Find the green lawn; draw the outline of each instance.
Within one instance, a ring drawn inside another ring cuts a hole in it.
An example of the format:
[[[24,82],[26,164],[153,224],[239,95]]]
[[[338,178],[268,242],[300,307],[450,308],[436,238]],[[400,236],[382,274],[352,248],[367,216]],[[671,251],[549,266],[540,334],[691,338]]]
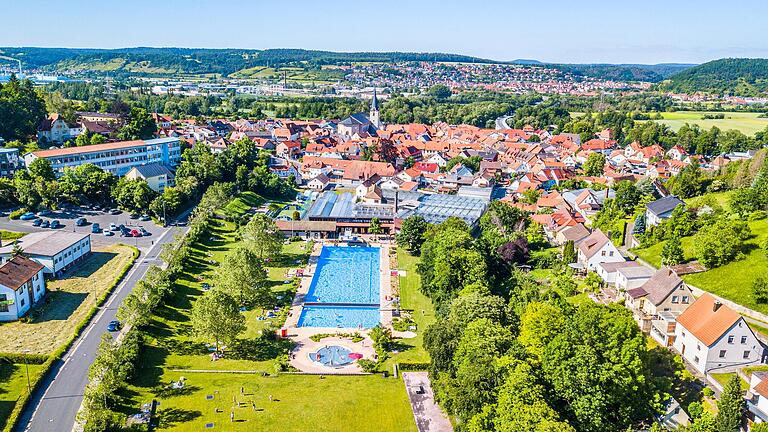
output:
[[[735,373],[711,373],[710,375],[720,384],[723,386],[725,386]],[[747,391],[749,388],[749,384],[744,379],[740,377],[740,383],[742,391]]]
[[[676,112],[667,112],[661,113],[663,120],[651,120],[668,125],[672,130],[677,131],[686,123],[699,125],[703,129],[709,129],[714,126],[722,130],[736,129],[750,136],[768,127],[768,118],[757,118],[761,113],[731,112],[720,113],[714,112],[688,111],[680,111]],[[706,114],[725,114],[725,119],[711,119],[703,120],[702,116]]]
[[[251,207],[256,207],[262,205],[266,200],[254,192],[247,191],[239,194],[231,201],[225,207],[223,211],[226,214],[232,216],[232,215],[241,216],[245,214]]]
[[[296,242],[285,245],[281,255],[270,260],[268,278],[274,292],[283,298],[277,302],[281,309],[274,319],[258,320],[263,310],[245,311],[247,329],[240,339],[254,346],[248,351],[239,355],[230,350],[223,359],[213,362],[202,343],[207,342],[192,335],[188,315],[193,303],[202,293],[202,282],[211,282],[216,268],[228,251],[236,245],[234,224],[215,219],[210,235],[193,248],[184,273],[176,282],[173,295],[156,314],[146,332],[147,336],[138,361],[136,371],[119,410],[125,414],[135,413],[142,404],[155,399],[160,401],[158,430],[181,431],[202,431],[206,423],[214,422],[216,430],[249,431],[314,431],[369,430],[374,423],[377,430],[389,431],[416,430],[402,381],[394,378],[384,379],[380,375],[351,377],[325,377],[285,374],[265,377],[259,374],[213,373],[195,373],[187,370],[252,371],[274,373],[278,357],[292,345],[289,341],[268,342],[258,337],[271,324],[269,331],[283,323],[296,288],[296,281],[285,284],[287,270],[305,265],[312,243]],[[178,393],[169,389],[169,384],[182,376],[186,378],[186,388]],[[233,406],[233,397],[243,404],[235,409],[235,423],[230,424],[229,416]],[[240,387],[245,388],[245,395],[240,395]],[[206,395],[212,395],[214,400],[207,400]],[[256,412],[252,407],[251,402],[256,403]]]
[[[768,314],[768,305],[756,303],[751,294],[751,288],[753,281],[759,277],[768,277],[768,258],[760,247],[768,236],[768,219],[748,222],[754,236],[745,243],[746,253],[743,259],[737,260],[720,267],[715,268],[699,273],[686,275],[681,278],[687,282],[706,291],[713,293],[752,309]],[[661,265],[660,255],[664,242],[645,249],[635,249],[634,252],[642,259],[657,267]],[[686,260],[693,260],[693,237],[685,237],[681,239]]]
[[[27,392],[27,378],[25,364],[12,364],[1,362],[0,365],[0,430],[6,426],[6,422],[18,399]],[[30,382],[33,387],[42,372],[43,365],[28,365]]]
[[[277,377],[265,377],[253,375],[240,375],[199,373],[191,374],[171,373],[165,378],[177,380],[183,375],[186,379],[187,387],[181,395],[164,397],[158,411],[159,431],[202,431],[207,423],[214,423],[214,430],[237,431],[301,431],[324,432],[355,431],[417,431],[402,381],[394,378],[383,378],[379,375],[367,376],[328,376],[321,378],[315,375],[281,375]],[[235,423],[230,422],[230,414],[235,411]],[[207,400],[205,396],[213,396],[213,400]],[[238,406],[234,404],[233,398],[237,399]],[[241,386],[245,390],[241,396]]]
[[[415,338],[399,340],[401,353],[392,356],[385,364],[385,368],[391,371],[391,364],[397,362],[429,362],[429,354],[422,346],[423,334],[427,327],[436,320],[434,308],[430,299],[420,291],[420,277],[415,269],[420,257],[410,255],[407,251],[399,247],[397,253],[399,269],[405,271],[407,275],[399,277],[401,306],[405,310],[412,311],[411,315],[417,326],[417,334]]]

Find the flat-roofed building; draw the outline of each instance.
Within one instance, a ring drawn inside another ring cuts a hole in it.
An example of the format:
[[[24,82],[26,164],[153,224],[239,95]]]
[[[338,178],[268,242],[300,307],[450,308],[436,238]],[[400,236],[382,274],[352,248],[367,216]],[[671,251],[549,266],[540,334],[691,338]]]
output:
[[[90,234],[59,231],[42,231],[28,234],[12,243],[0,248],[0,262],[4,263],[12,258],[12,253],[15,243],[21,248],[24,255],[44,266],[44,273],[57,276],[89,256],[91,252]]]
[[[45,294],[45,282],[43,272],[44,267],[37,262],[23,256],[15,256],[0,267],[0,321],[13,321],[25,315],[33,305],[37,303]]]
[[[125,141],[76,147],[42,150],[24,154],[24,161],[28,167],[35,159],[42,158],[49,160],[57,176],[61,176],[68,167],[74,168],[87,163],[91,163],[116,176],[123,176],[133,167],[154,163],[158,163],[170,168],[176,167],[181,159],[181,144],[179,138],[158,138],[160,139]]]

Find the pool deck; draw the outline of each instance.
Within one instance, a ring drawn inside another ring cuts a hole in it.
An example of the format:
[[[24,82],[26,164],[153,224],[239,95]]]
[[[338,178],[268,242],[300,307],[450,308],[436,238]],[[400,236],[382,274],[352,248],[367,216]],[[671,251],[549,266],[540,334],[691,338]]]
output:
[[[367,359],[374,359],[375,351],[372,347],[372,341],[368,336],[369,331],[356,328],[340,328],[298,327],[298,321],[302,310],[302,306],[309,290],[323,246],[344,246],[346,243],[336,243],[332,241],[315,242],[284,326],[288,331],[288,335],[296,344],[291,353],[291,365],[303,372],[332,374],[337,373],[347,374],[354,373],[363,373],[356,363],[337,368],[332,368],[321,365],[310,360],[308,354],[327,345],[339,345],[361,354]],[[389,242],[383,241],[369,244],[373,247],[380,247],[380,298],[381,324],[392,329],[392,292],[389,251],[390,246]],[[321,333],[326,334],[351,333],[359,333],[365,337],[363,341],[356,344],[347,339],[329,337],[319,342],[311,341],[310,336]]]

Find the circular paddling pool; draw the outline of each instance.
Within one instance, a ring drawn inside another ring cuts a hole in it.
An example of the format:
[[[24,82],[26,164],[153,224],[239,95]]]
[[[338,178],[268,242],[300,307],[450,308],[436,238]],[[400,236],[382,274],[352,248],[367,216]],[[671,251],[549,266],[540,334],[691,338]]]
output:
[[[350,350],[340,346],[332,345],[334,346],[328,346],[321,348],[315,352],[308,353],[310,360],[328,367],[335,367],[349,365],[353,360],[350,356]]]

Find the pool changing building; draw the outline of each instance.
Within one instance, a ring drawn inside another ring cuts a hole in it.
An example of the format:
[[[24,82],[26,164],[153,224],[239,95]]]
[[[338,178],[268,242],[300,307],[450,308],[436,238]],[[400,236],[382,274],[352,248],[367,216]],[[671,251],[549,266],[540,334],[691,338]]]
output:
[[[399,226],[401,221],[413,215],[420,215],[429,223],[438,224],[451,217],[457,217],[463,220],[471,227],[475,227],[490,202],[490,194],[479,194],[474,190],[459,191],[456,195],[438,194],[426,194],[418,192],[403,192],[383,190],[383,198],[381,203],[371,203],[357,202],[354,193],[347,192],[340,194],[330,191],[322,193],[307,212],[304,220],[296,221],[276,221],[278,227],[287,237],[296,236],[304,238],[329,239],[367,233],[372,219],[378,218],[384,234],[393,233]]]

